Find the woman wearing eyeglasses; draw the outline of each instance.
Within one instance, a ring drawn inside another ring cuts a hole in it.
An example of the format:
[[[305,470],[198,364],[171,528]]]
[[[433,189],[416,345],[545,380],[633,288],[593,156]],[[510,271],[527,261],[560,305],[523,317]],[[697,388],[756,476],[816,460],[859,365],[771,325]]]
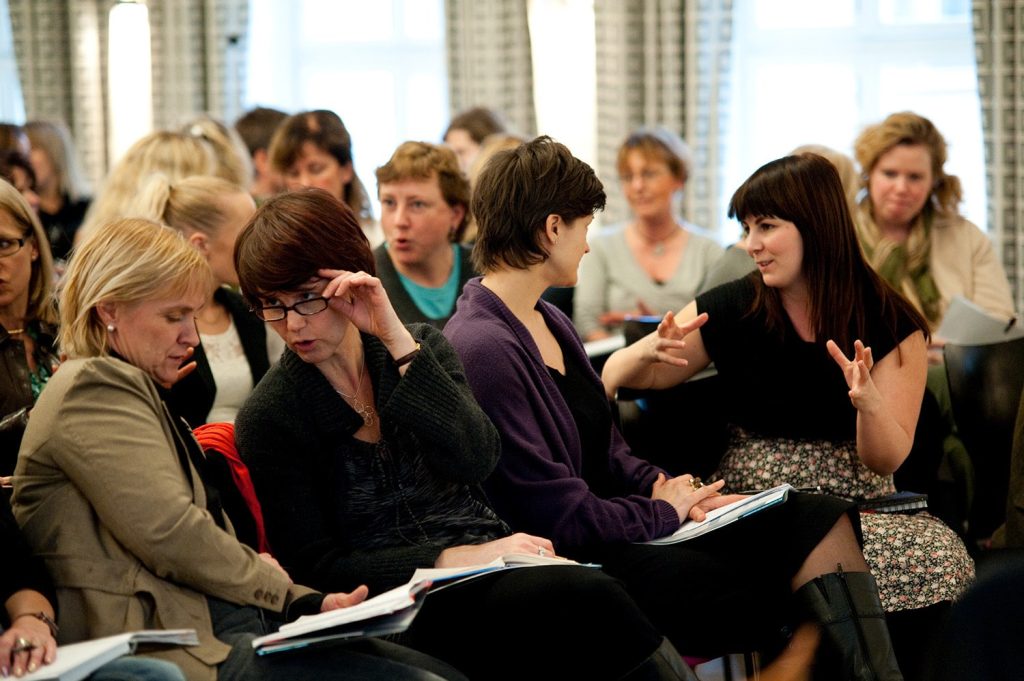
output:
[[[0,180],[0,480],[12,474],[28,414],[59,361],[52,347],[56,331],[56,315],[50,303],[53,277],[52,260],[46,236],[36,214],[19,191],[6,181]]]
[[[694,298],[712,266],[723,255],[723,249],[713,240],[695,233],[694,226],[674,215],[675,198],[683,191],[692,163],[688,147],[676,133],[661,126],[636,130],[624,141],[618,152],[617,167],[623,192],[634,214],[630,222],[596,235],[590,241],[591,255],[582,261],[575,295],[574,324],[584,340],[594,340],[608,336],[631,314],[661,314],[680,307]]]
[[[329,589],[368,584],[371,595],[408,581],[417,568],[468,567],[512,553],[551,556],[554,550],[549,539],[513,533],[488,505],[479,485],[498,462],[499,436],[472,396],[457,356],[440,331],[428,324],[403,325],[374,271],[374,257],[354,215],[341,201],[324,191],[310,189],[276,196],[263,203],[239,238],[234,258],[243,294],[287,345],[286,352],[255,389],[236,419],[237,446],[253,477],[274,555],[296,580]],[[452,664],[474,679],[571,678],[633,679],[690,679],[689,671],[619,583],[595,569],[570,565],[533,567],[490,574],[430,595],[402,642]]]

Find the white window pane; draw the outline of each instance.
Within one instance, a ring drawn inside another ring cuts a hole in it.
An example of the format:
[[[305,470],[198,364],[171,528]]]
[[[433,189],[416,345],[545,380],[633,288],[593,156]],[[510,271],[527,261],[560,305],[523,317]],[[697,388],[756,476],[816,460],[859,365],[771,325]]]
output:
[[[854,0],[755,0],[755,24],[759,29],[832,27],[851,26],[854,22],[856,8]]]
[[[755,167],[787,154],[795,147],[806,144],[823,144],[849,154],[851,135],[857,124],[856,79],[854,69],[849,65],[841,63],[826,63],[811,65],[786,63],[782,64],[763,64],[756,67],[753,96],[747,101],[753,115],[754,127],[750,148],[746,156]]]
[[[969,21],[970,17],[970,5],[968,0],[878,0],[879,19],[882,24],[941,23]]]
[[[415,41],[434,42],[443,42],[444,38],[443,11],[443,0],[404,0],[401,14],[404,37]]]
[[[375,0],[368,2],[361,0],[304,0],[302,5],[301,32],[303,40],[312,43],[359,43],[372,42],[391,39],[393,33],[393,4],[391,0]]]
[[[433,142],[440,142],[440,138],[448,123],[446,82],[435,73],[428,74],[414,74],[408,78],[405,91],[405,106],[399,108],[405,113],[402,126],[406,131],[406,139]]]

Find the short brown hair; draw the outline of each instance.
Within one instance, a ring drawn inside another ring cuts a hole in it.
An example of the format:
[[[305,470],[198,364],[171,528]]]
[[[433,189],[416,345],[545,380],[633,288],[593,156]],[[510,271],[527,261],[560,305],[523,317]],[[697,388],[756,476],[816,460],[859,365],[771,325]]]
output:
[[[318,270],[326,268],[375,273],[374,258],[365,234],[352,212],[344,203],[322,189],[306,188],[272,197],[260,206],[240,235],[235,248],[234,260],[242,293],[252,307],[259,307],[263,296],[270,293],[295,290],[319,275]]]
[[[942,213],[955,214],[962,195],[961,185],[958,177],[946,174],[943,169],[947,156],[946,142],[941,134],[929,119],[909,111],[890,114],[882,123],[867,127],[855,141],[854,151],[865,177],[865,186],[868,177],[881,156],[897,146],[904,145],[920,145],[925,147],[929,154],[934,185],[930,197],[932,205]]]
[[[482,144],[485,138],[492,134],[506,131],[507,127],[499,115],[492,110],[484,107],[474,107],[459,113],[452,118],[441,139],[446,139],[451,131],[458,129],[464,130],[476,144]]]
[[[667,128],[662,126],[640,128],[631,133],[621,145],[617,155],[616,168],[621,176],[625,173],[626,159],[630,151],[639,151],[646,159],[664,162],[674,177],[685,184],[689,176],[692,163],[691,153],[688,146],[680,136]]]
[[[313,110],[292,115],[279,125],[272,138],[269,149],[270,163],[277,171],[283,173],[297,161],[301,154],[303,145],[307,142],[335,158],[341,166],[353,165],[352,181],[344,187],[342,199],[359,218],[370,218],[370,207],[368,195],[354,168],[351,136],[341,118],[334,112],[327,110]]]
[[[478,227],[477,241],[473,251],[473,262],[478,271],[485,272],[504,267],[523,269],[544,261],[548,255],[540,240],[548,215],[557,215],[567,222],[591,215],[605,207],[606,197],[602,184],[591,167],[573,156],[568,148],[546,136],[541,136],[516,148],[496,153],[480,174],[471,203]]]
[[[406,141],[399,146],[386,164],[377,168],[376,173],[379,198],[381,185],[410,179],[428,181],[436,178],[444,200],[451,207],[461,206],[465,209],[463,217],[452,237],[452,241],[460,241],[469,219],[470,205],[470,185],[460,168],[457,158],[452,150],[446,147],[425,142]]]

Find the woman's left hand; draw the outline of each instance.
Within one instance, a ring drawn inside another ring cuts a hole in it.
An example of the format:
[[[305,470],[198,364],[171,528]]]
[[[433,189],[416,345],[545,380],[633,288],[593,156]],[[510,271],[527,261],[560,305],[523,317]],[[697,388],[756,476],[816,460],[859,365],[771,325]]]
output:
[[[342,592],[338,592],[325,595],[324,599],[321,606],[321,612],[326,612],[332,610],[354,606],[365,600],[368,594],[368,586],[361,585],[349,593]]]
[[[16,618],[0,637],[0,671],[5,677],[12,673],[16,678],[35,670],[44,664],[52,663],[56,656],[57,645],[47,624],[32,616],[23,615]],[[22,652],[13,652],[20,640],[27,641],[31,648]]]
[[[847,357],[833,340],[827,340],[826,347],[830,355],[843,371],[849,390],[849,396],[854,407],[860,411],[871,411],[879,408],[882,403],[882,398],[873,381],[870,372],[874,364],[870,347],[866,347],[859,339],[854,342],[855,355],[852,360]]]
[[[330,301],[331,306],[342,313],[361,331],[378,337],[395,357],[403,355],[415,348],[415,341],[402,323],[394,309],[380,280],[366,273],[331,269],[320,269],[318,274],[329,281],[321,295]]]

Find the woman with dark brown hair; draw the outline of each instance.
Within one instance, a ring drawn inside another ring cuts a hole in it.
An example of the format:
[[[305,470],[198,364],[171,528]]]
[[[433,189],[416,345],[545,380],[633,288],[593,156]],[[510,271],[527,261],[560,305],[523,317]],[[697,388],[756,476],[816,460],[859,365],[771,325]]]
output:
[[[820,155],[802,154],[773,161],[756,171],[733,195],[728,212],[743,224],[744,244],[759,271],[701,295],[677,315],[667,314],[654,334],[612,356],[604,368],[605,387],[611,395],[618,387],[663,388],[678,384],[714,362],[726,396],[731,439],[718,471],[732,489],[787,483],[857,500],[895,493],[892,475],[911,451],[925,384],[927,323],[909,303],[875,273],[862,256],[836,168]],[[887,613],[931,607],[942,610],[965,589],[973,576],[973,564],[958,536],[939,520],[927,514],[865,513],[862,517],[865,556],[877,583]]]
[[[351,136],[341,118],[334,112],[327,110],[313,110],[297,113],[287,118],[277,127],[270,144],[269,153],[271,166],[283,176],[286,189],[292,190],[304,187],[321,188],[344,202],[356,217],[374,247],[383,240],[379,225],[374,221],[368,194],[354,167]]]
[[[252,475],[275,556],[298,579],[333,589],[366,583],[374,593],[408,581],[417,568],[473,566],[512,553],[553,555],[552,543],[543,537],[512,533],[489,506],[478,485],[493,469],[499,453],[498,434],[473,398],[455,352],[436,328],[425,324],[402,325],[374,271],[373,255],[350,209],[321,190],[304,190],[276,196],[261,206],[239,239],[235,260],[242,291],[257,312],[288,344],[281,361],[267,373],[237,417],[236,434],[239,450]],[[493,573],[431,594],[402,642],[450,662],[474,679],[568,678],[645,679],[692,679],[673,647],[658,633],[618,583],[593,568],[559,564]]]

